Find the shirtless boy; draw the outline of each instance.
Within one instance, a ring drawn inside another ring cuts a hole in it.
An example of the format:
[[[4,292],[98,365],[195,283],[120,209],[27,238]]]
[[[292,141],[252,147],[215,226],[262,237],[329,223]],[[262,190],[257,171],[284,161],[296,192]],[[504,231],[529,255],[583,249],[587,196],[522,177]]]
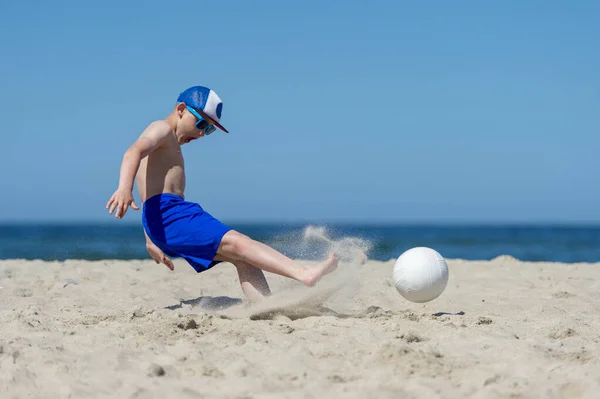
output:
[[[181,145],[209,135],[217,129],[229,133],[220,123],[223,102],[213,90],[200,86],[193,86],[181,93],[173,110],[166,119],[153,122],[145,129],[135,143],[125,152],[120,171],[120,182],[117,190],[108,201],[106,207],[117,219],[122,219],[130,206],[135,210],[140,210],[131,196],[135,179],[143,207],[142,216],[147,250],[156,263],[164,263],[169,269],[175,270],[170,257],[182,257],[199,273],[207,270],[221,262],[231,262],[237,269],[242,290],[248,299],[255,300],[270,295],[270,290],[262,270],[297,280],[307,286],[312,286],[322,277],[336,269],[338,262],[336,254],[330,254],[326,260],[313,267],[307,267],[299,264],[272,248],[232,229],[209,214],[199,204],[186,201],[184,195],[186,180]]]

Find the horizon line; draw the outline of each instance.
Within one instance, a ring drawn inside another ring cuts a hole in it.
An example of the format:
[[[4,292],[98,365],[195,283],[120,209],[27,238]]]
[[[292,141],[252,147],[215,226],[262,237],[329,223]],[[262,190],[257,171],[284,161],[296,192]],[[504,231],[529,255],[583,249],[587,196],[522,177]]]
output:
[[[242,225],[319,225],[324,226],[328,225],[394,226],[456,226],[460,225],[477,226],[532,226],[575,227],[579,226],[586,227],[600,227],[600,220],[583,221],[579,220],[501,220],[442,220],[438,221],[432,220],[364,220],[357,219],[333,220],[304,220],[248,219],[228,220],[222,219],[223,224],[244,226]],[[141,221],[125,221],[92,219],[84,220],[56,220],[48,219],[46,220],[0,220],[0,227],[22,225],[29,226],[33,225],[56,226],[63,226],[67,225],[74,226],[104,226],[108,225],[121,226],[142,226]]]

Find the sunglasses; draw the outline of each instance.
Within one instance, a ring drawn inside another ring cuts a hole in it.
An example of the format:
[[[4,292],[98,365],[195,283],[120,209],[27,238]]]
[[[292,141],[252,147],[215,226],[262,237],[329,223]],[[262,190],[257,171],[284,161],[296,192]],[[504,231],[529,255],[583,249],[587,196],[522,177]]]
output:
[[[191,107],[186,105],[187,110],[195,116],[198,120],[196,123],[196,128],[200,130],[204,130],[204,134],[206,135],[210,135],[212,133],[216,130],[215,126],[211,124],[200,115],[198,111]]]

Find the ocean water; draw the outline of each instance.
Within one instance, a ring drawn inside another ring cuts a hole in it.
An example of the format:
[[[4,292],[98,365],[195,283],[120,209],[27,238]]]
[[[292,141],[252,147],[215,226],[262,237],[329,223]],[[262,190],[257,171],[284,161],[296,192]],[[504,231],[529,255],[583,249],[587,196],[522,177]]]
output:
[[[501,255],[509,255],[521,260],[531,261],[582,262],[600,262],[600,226],[485,226],[381,225],[340,224],[323,226],[332,239],[340,239],[344,237],[358,237],[371,243],[369,259],[386,261],[398,257],[403,251],[416,246],[427,246],[435,249],[448,259],[488,260]],[[24,224],[0,225],[0,259],[31,259],[54,260],[77,259],[95,260],[104,259],[149,259],[141,226],[115,222],[107,224],[71,225],[42,225]],[[233,228],[255,239],[266,243],[294,258],[312,259],[323,255],[324,247],[318,243],[306,244],[302,238],[306,224],[231,224]]]

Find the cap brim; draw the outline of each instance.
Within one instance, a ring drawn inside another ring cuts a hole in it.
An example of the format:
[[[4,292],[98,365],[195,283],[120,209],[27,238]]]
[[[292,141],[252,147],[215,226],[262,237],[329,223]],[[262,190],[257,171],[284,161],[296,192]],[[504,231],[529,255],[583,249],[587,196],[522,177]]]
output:
[[[213,124],[226,133],[229,133],[222,125],[213,119],[201,110],[196,108],[195,108],[200,114],[203,118],[210,120]]]

